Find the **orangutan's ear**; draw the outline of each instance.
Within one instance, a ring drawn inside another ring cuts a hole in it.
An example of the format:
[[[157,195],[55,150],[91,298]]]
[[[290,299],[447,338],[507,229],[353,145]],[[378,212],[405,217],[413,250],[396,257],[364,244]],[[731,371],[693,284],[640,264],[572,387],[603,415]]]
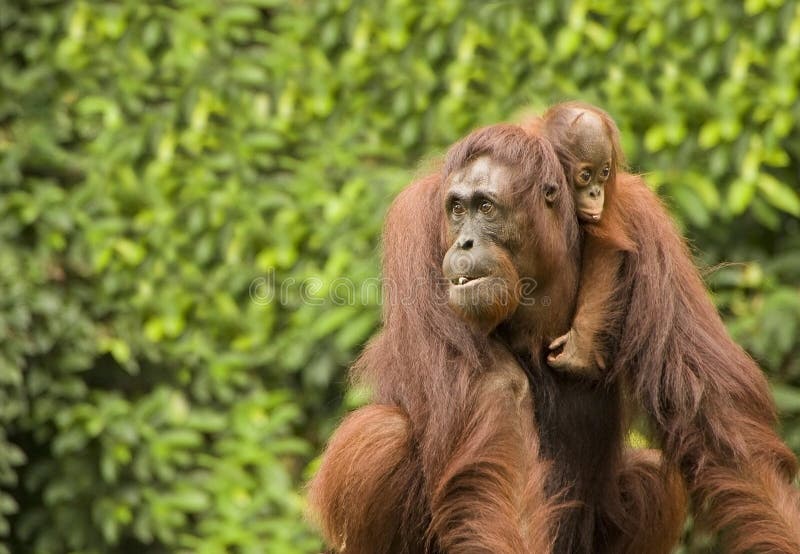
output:
[[[546,201],[548,205],[552,205],[558,195],[558,186],[553,183],[545,183],[544,186],[544,196]]]

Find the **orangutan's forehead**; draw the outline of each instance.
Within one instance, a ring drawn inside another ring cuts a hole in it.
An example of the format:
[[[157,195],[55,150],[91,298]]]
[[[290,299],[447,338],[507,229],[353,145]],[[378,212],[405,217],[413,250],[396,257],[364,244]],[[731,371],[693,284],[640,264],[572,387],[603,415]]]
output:
[[[453,174],[451,185],[466,189],[475,189],[479,188],[489,192],[498,193],[508,186],[513,176],[511,169],[506,165],[494,159],[488,155],[483,155],[470,162],[464,167]]]
[[[598,163],[605,161],[610,160],[612,155],[612,141],[605,126],[599,116],[587,111],[583,111],[573,125],[574,135],[574,152],[580,161],[584,161]]]

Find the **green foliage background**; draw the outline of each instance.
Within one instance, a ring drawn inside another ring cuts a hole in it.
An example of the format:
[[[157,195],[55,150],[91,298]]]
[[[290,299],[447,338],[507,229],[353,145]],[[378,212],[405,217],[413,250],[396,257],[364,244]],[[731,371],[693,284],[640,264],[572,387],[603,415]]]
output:
[[[599,1],[225,0],[117,1],[0,0],[0,553],[312,553],[321,545],[302,519],[302,487],[318,451],[344,409],[358,400],[343,395],[344,371],[379,323],[378,298],[370,293],[351,306],[330,300],[345,277],[362,286],[378,275],[378,238],[385,209],[395,193],[415,175],[419,160],[432,156],[475,126],[505,120],[560,100],[578,98],[606,107],[621,127],[630,164],[664,195],[707,267],[734,261],[709,273],[716,300],[735,337],[761,362],[774,385],[786,440],[800,452],[800,101],[800,3],[769,0]],[[690,533],[684,551],[707,552],[706,540]]]

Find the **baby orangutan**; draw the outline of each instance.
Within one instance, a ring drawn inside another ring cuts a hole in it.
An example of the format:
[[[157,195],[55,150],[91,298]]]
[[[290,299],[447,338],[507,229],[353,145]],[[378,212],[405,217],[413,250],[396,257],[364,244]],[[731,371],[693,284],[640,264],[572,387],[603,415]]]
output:
[[[607,352],[603,342],[604,334],[612,334],[619,309],[614,307],[614,293],[625,251],[633,251],[633,244],[624,232],[619,209],[614,203],[615,176],[621,161],[618,130],[609,115],[592,106],[572,102],[556,105],[547,111],[540,122],[543,130],[555,147],[573,192],[575,205],[584,236],[580,285],[576,311],[571,328],[568,332],[551,342],[548,363],[554,368],[578,375],[598,377],[606,365]]]

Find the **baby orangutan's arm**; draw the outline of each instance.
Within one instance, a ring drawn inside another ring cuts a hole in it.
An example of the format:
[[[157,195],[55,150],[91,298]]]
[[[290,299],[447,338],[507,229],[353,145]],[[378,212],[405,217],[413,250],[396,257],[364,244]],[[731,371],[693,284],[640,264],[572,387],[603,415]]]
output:
[[[601,372],[606,366],[606,353],[601,338],[601,331],[609,326],[614,315],[613,298],[620,267],[623,261],[623,254],[619,249],[609,246],[601,239],[587,233],[583,248],[583,257],[577,306],[571,329],[565,334],[554,340],[549,347],[551,351],[548,357],[549,366],[576,375],[595,378],[601,378]],[[555,351],[562,348],[560,352]]]

